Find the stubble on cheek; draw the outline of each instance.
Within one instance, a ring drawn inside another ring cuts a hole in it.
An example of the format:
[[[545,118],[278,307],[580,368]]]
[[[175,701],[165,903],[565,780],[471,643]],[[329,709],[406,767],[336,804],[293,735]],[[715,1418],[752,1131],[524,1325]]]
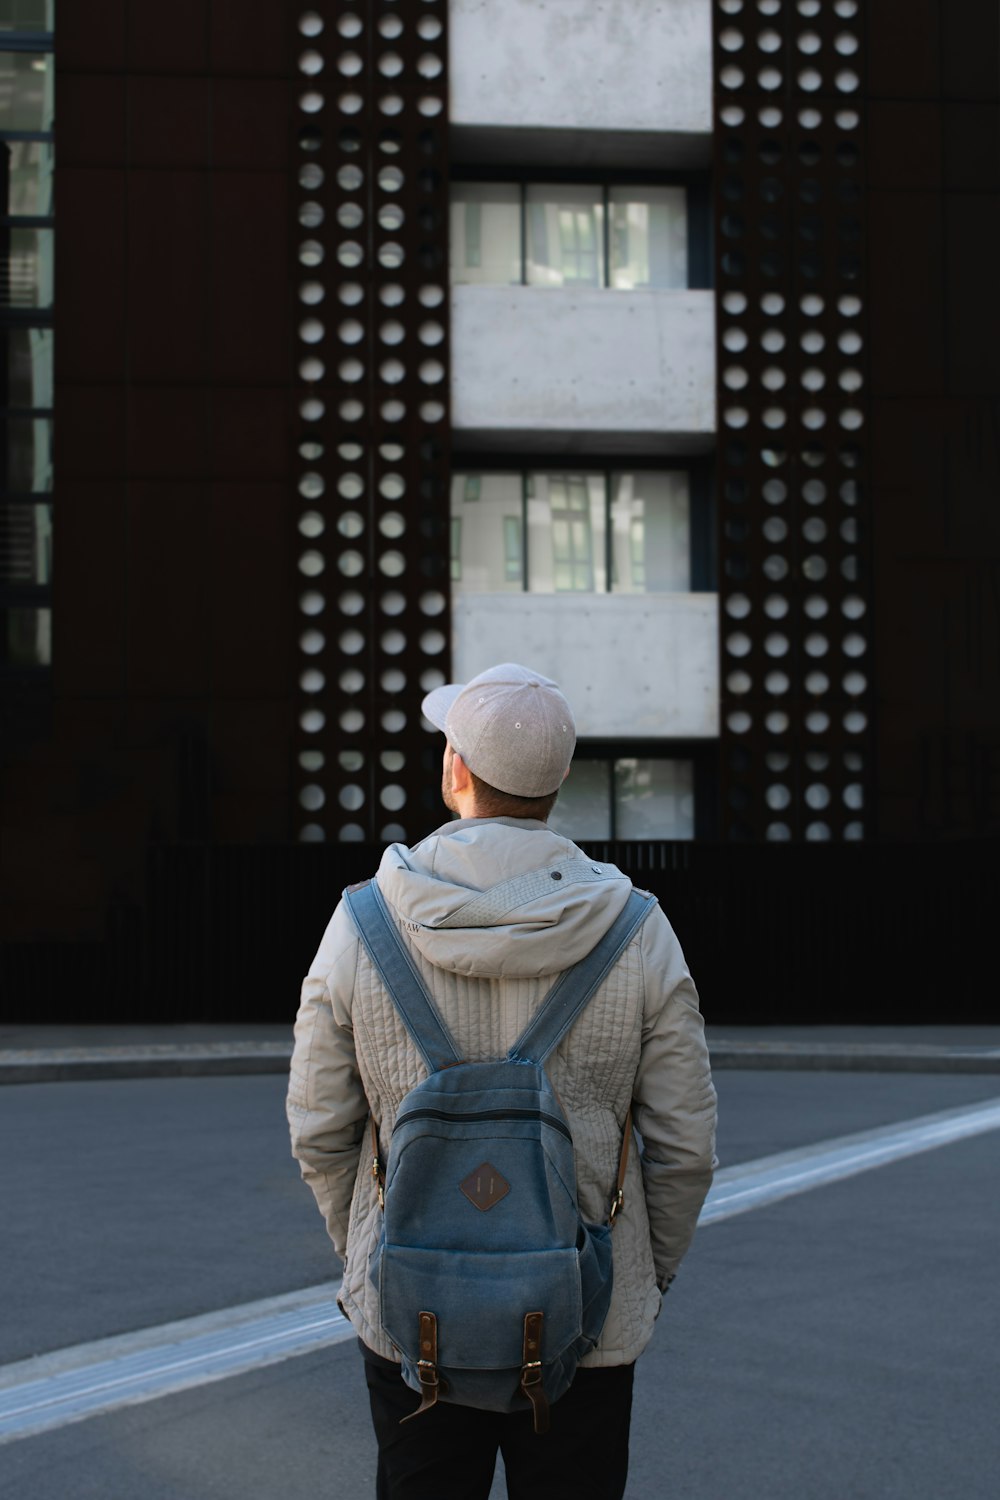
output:
[[[451,785],[452,779],[452,771],[453,751],[449,745],[445,752],[442,775],[441,792],[442,800],[446,808],[453,813],[457,812]]]

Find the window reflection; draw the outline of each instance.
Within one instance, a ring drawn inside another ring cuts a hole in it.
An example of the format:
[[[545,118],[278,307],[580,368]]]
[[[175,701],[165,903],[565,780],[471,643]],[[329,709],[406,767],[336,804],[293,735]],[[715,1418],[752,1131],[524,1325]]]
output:
[[[51,667],[51,611],[53,507],[47,498],[52,489],[53,333],[50,324],[54,293],[53,179],[54,67],[51,32],[55,21],[53,0],[0,0],[0,217],[0,320],[3,324],[0,415],[0,666],[11,673]]]
[[[52,406],[53,358],[53,337],[51,329],[30,328],[26,329],[8,328],[7,334],[8,391],[7,401],[10,408],[47,408]]]
[[[614,762],[615,837],[626,839],[661,838],[672,839],[691,839],[694,835],[693,763],[688,760],[629,758]]]
[[[9,228],[0,235],[0,306],[15,308],[49,308],[53,302],[54,276],[54,233],[51,229],[29,228]]]
[[[519,284],[521,280],[521,197],[519,184],[456,183],[452,191],[450,216],[451,272],[453,284]]]
[[[527,231],[527,254],[526,277],[529,284],[551,286],[578,285],[600,286],[604,284],[604,245],[602,192],[599,186],[529,185],[526,192]]]
[[[576,758],[548,822],[556,832],[577,840],[622,839],[694,839],[693,761],[669,757]]]
[[[526,284],[554,287],[581,286],[608,287],[622,290],[687,288],[689,281],[689,225],[686,188],[680,186],[459,182],[453,185],[451,203],[451,263],[453,284]]]
[[[0,117],[4,122],[4,130],[31,132],[49,132],[53,124],[53,85],[54,59],[50,53],[18,52],[0,52]]]
[[[683,472],[640,472],[613,474],[611,510],[613,543],[612,552],[613,590],[626,593],[683,592],[691,589],[689,476]]]
[[[599,473],[555,473],[540,472],[530,475],[528,490],[528,587],[531,592],[604,592],[606,588],[605,545],[605,477]]]
[[[51,665],[51,609],[18,606],[0,609],[0,648],[3,652],[2,665],[18,668],[45,667]]]
[[[52,565],[52,505],[16,505],[0,506],[0,584],[46,585],[51,583]]]
[[[688,284],[688,237],[686,191],[679,187],[611,187],[610,192],[611,285],[618,289],[657,288],[685,288]]]
[[[576,758],[571,766],[569,775],[561,786],[557,801],[548,821],[555,832],[575,840],[602,840],[611,838],[610,763],[606,760],[596,760]]]
[[[521,592],[523,587],[522,539],[523,535],[522,476],[518,473],[467,474],[454,475],[452,482],[452,576],[457,592],[484,593]]]
[[[505,515],[503,520],[504,532],[504,582],[520,586],[523,579],[523,551],[522,526],[520,517]]]
[[[537,471],[525,473],[454,473],[451,491],[452,535],[452,579],[462,592],[604,593],[610,591],[634,594],[688,592],[691,588],[690,478],[687,471]],[[608,576],[608,534],[612,575]]]
[[[3,0],[0,4],[0,32],[47,32],[53,30],[55,5],[53,0]]]
[[[0,420],[0,486],[10,493],[37,493],[50,491],[52,487],[51,420],[46,418],[24,418],[10,417],[4,422]]]
[[[54,165],[53,147],[50,141],[0,141],[0,150],[3,154],[0,164],[0,176],[7,182],[7,214],[37,217],[46,217],[52,214],[52,177]]]

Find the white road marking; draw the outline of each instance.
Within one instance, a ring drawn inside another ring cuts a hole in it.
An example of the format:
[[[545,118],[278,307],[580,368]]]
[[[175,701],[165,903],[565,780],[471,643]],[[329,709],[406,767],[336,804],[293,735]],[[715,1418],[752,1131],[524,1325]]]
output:
[[[339,1285],[331,1283],[112,1338],[76,1346],[0,1368],[0,1444],[240,1374],[350,1339],[354,1331],[335,1306]],[[895,1161],[1000,1128],[999,1099],[801,1148],[718,1171],[699,1221],[705,1226]]]
[[[698,1223],[704,1226],[858,1174],[895,1161],[1000,1128],[1000,1098],[970,1107],[963,1107],[781,1153],[718,1171]]]
[[[340,1283],[331,1283],[108,1339],[92,1342],[0,1367],[0,1444],[90,1417],[244,1373],[354,1337],[353,1329],[335,1305]]]

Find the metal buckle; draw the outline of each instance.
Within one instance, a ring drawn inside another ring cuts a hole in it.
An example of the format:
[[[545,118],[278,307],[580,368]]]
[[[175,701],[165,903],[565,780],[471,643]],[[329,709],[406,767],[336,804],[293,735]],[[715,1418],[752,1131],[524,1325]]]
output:
[[[617,1218],[624,1205],[624,1191],[618,1188],[612,1200],[609,1212],[609,1225],[614,1225]]]

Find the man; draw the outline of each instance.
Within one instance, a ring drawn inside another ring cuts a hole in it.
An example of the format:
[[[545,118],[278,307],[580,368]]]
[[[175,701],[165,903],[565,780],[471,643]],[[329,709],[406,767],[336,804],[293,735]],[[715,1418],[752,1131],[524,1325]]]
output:
[[[584,1358],[569,1391],[553,1405],[549,1433],[535,1434],[530,1411],[500,1414],[439,1402],[410,1423],[421,1399],[400,1378],[398,1358],[382,1327],[367,1264],[380,1232],[380,1210],[365,1133],[371,1111],[385,1157],[399,1103],[426,1071],[341,902],[335,912],[302,990],[287,1104],[293,1147],[344,1265],[341,1305],[361,1340],[379,1453],[378,1500],[468,1500],[489,1495],[498,1447],[503,1454],[510,1497],[620,1500],[626,1483],[633,1363],[648,1341],[663,1297],[691,1240],[714,1167],[715,1101],[697,996],[676,938],[659,907],[650,914],[547,1065],[572,1131],[582,1217],[594,1223],[606,1220],[630,1104],[643,1148],[629,1159],[624,1202],[612,1237],[614,1281],[610,1311],[596,1348]],[[545,825],[576,748],[573,715],[557,684],[529,668],[509,663],[490,668],[468,683],[437,688],[423,700],[426,717],[446,734],[441,795],[455,819],[411,849],[392,844],[383,855],[376,880],[416,966],[465,1061],[503,1058],[560,972],[582,959],[608,930],[628,900],[632,884],[613,866],[597,864]]]

